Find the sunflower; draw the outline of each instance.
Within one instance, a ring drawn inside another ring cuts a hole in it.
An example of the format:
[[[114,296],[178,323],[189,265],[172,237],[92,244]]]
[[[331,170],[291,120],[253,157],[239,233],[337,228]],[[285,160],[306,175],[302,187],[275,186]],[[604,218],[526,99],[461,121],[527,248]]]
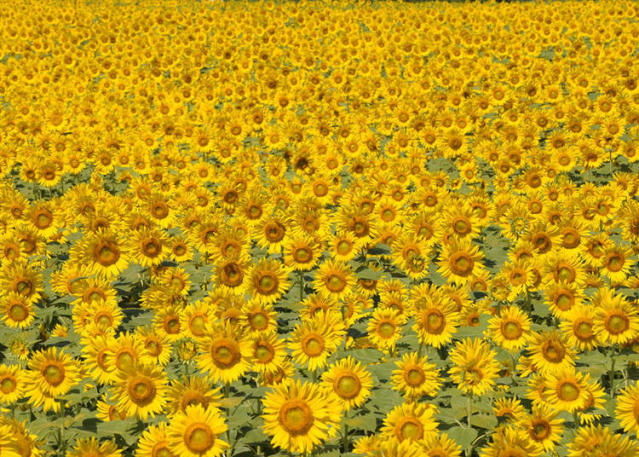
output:
[[[583,305],[579,305],[572,308],[565,317],[566,320],[561,321],[559,325],[560,330],[565,337],[567,342],[570,347],[574,347],[581,351],[586,351],[595,349],[600,344],[599,339],[599,334],[595,333],[594,328],[596,309],[591,306]]]
[[[576,409],[580,424],[589,424],[600,419],[601,419],[601,413],[605,408],[605,402],[604,397],[606,395],[602,386],[598,381],[591,381],[586,383],[587,399],[583,407]]]
[[[253,371],[260,373],[277,369],[277,367],[282,365],[287,355],[284,342],[278,338],[275,332],[269,334],[264,332],[254,337],[251,343],[252,357],[252,365]]]
[[[145,228],[133,232],[130,237],[127,245],[128,251],[135,262],[145,268],[160,265],[169,253],[169,242],[167,237],[164,233],[157,229],[150,229]]]
[[[341,261],[330,259],[320,265],[316,273],[314,285],[317,291],[327,296],[337,299],[342,298],[350,293],[355,283],[355,277],[349,265]]]
[[[613,247],[613,244],[609,238],[604,232],[599,234],[595,234],[588,236],[580,246],[579,253],[588,265],[600,267],[604,259],[604,254],[608,249]]]
[[[11,292],[0,299],[0,314],[5,324],[9,327],[23,329],[30,326],[33,322],[35,317],[34,309],[28,298],[13,292]]]
[[[141,357],[141,355],[144,350],[144,345],[136,335],[124,332],[119,334],[117,338],[114,341],[110,342],[110,349],[113,353],[113,357],[108,357],[105,362],[107,366],[112,365],[117,371],[125,371],[134,369]]]
[[[472,245],[468,237],[461,240],[453,240],[450,244],[445,245],[440,255],[439,267],[438,272],[442,274],[447,279],[449,279],[458,284],[464,285],[470,282],[473,276],[479,275],[485,268],[479,263],[483,256],[477,247]]]
[[[362,405],[370,395],[373,384],[371,374],[358,362],[349,356],[340,360],[329,367],[327,371],[323,373],[321,380],[321,385],[326,389],[333,392],[341,401],[342,407],[345,412]]]
[[[554,410],[547,405],[541,404],[535,404],[532,408],[532,414],[523,418],[519,423],[520,427],[527,431],[533,442],[542,446],[545,451],[552,450],[561,439],[564,428],[563,424],[564,420],[558,417],[559,412]]]
[[[627,435],[613,433],[610,429],[600,424],[577,428],[574,438],[568,444],[568,457],[597,457],[606,455],[624,457],[636,456],[639,451],[639,445]]]
[[[563,410],[570,412],[583,408],[588,400],[588,391],[587,386],[589,378],[588,374],[584,375],[571,366],[557,371],[549,375],[545,384],[545,394],[547,397],[548,403],[556,409]]]
[[[260,303],[267,304],[273,303],[279,299],[288,289],[291,283],[288,280],[289,270],[279,262],[274,260],[265,259],[256,263],[251,270],[247,278],[248,286],[248,291],[253,298],[257,299]]]
[[[287,235],[291,230],[291,220],[281,212],[277,212],[276,214],[270,217],[264,218],[253,228],[253,236],[259,247],[266,248],[269,253],[279,253],[281,246],[288,240]]]
[[[190,457],[216,457],[222,455],[230,445],[219,437],[229,429],[218,409],[213,407],[204,408],[198,404],[186,406],[185,411],[178,411],[171,420],[166,430],[168,448],[174,455]]]
[[[407,233],[401,235],[396,239],[389,243],[393,252],[391,258],[394,264],[411,278],[416,280],[425,277],[429,272],[428,268],[430,263],[429,255],[430,249],[423,245],[411,233]]]
[[[585,276],[585,269],[581,260],[576,253],[564,250],[560,252],[556,251],[547,255],[544,263],[545,273],[545,277],[548,281],[552,281],[556,284],[561,282],[570,286],[574,286],[578,287],[584,284]]]
[[[389,412],[384,419],[380,434],[387,439],[395,439],[401,442],[405,440],[412,441],[422,441],[430,434],[437,430],[438,424],[433,417],[436,412],[436,407],[422,403],[409,402],[398,405]]]
[[[539,333],[533,336],[529,347],[531,354],[531,359],[538,368],[542,374],[551,374],[559,370],[565,369],[573,366],[576,352],[568,343],[565,337],[557,330],[547,330]]]
[[[479,453],[480,457],[537,457],[542,455],[544,451],[543,447],[531,440],[528,433],[524,430],[510,426],[497,427],[491,437],[491,442],[482,448]]]
[[[127,268],[129,261],[126,245],[119,234],[101,231],[86,234],[84,239],[78,242],[70,251],[70,257],[73,261],[86,266],[95,274],[106,279],[111,279]]]
[[[634,255],[632,251],[629,247],[618,246],[614,246],[604,250],[601,260],[602,273],[606,275],[613,284],[616,283],[623,282],[630,273]]]
[[[178,457],[169,449],[167,433],[167,423],[163,422],[157,425],[150,425],[141,435],[137,445],[135,457]]]
[[[314,268],[318,261],[321,255],[321,246],[313,237],[306,235],[298,235],[290,238],[286,244],[284,250],[284,264],[288,267],[290,267],[297,271],[308,271]]]
[[[16,294],[24,299],[24,303],[29,305],[33,304],[40,298],[43,291],[43,281],[42,274],[37,271],[35,267],[30,265],[25,262],[10,262],[4,264],[0,270],[0,287],[3,294]],[[20,312],[17,308],[15,312]]]
[[[462,447],[456,443],[453,439],[449,438],[446,433],[441,432],[439,433],[428,433],[421,443],[424,457],[461,457],[462,453]]]
[[[622,389],[617,399],[617,403],[615,411],[615,415],[626,432],[639,435],[639,386],[635,383],[623,389]]]
[[[104,457],[121,457],[122,454],[116,443],[110,440],[105,440],[100,443],[97,438],[93,437],[81,438],[77,440],[74,447],[66,452],[66,457],[85,457],[89,456]]]
[[[343,339],[345,331],[341,317],[334,313],[317,312],[315,316],[297,325],[293,331],[289,341],[288,347],[295,362],[301,365],[306,366],[309,370],[314,371],[325,366],[327,362],[328,357],[336,350]]]
[[[245,335],[241,334],[228,322],[223,325],[216,325],[212,327],[205,337],[200,340],[199,344],[199,348],[202,353],[197,358],[198,367],[203,371],[208,372],[208,376],[216,382],[231,383],[239,379],[250,367],[250,359],[251,355],[250,342]]]
[[[117,378],[116,368],[112,362],[114,355],[113,346],[116,341],[112,335],[97,335],[93,337],[82,337],[82,350],[84,358],[84,368],[89,375],[100,384],[109,384]]]
[[[314,384],[296,381],[281,384],[266,394],[262,402],[264,406],[264,414],[260,417],[264,419],[263,431],[270,436],[273,445],[291,452],[308,453],[312,452],[314,448],[337,434],[342,412],[340,400],[332,393]]]
[[[231,259],[227,259],[216,265],[214,276],[216,286],[221,289],[240,294],[243,293],[248,283],[247,275],[250,262],[244,258],[235,258]]]
[[[200,376],[193,376],[189,377],[184,377],[183,380],[173,380],[169,388],[167,395],[168,402],[166,408],[172,416],[179,411],[185,412],[188,406],[196,404],[200,405],[205,409],[212,407],[218,408],[221,404],[220,403],[222,396],[220,392],[220,388],[212,388],[209,381]]]
[[[402,328],[406,322],[407,318],[396,310],[390,309],[378,308],[374,310],[368,323],[367,330],[368,336],[372,344],[380,351],[393,351],[395,346],[402,336]]]
[[[25,371],[18,365],[4,365],[0,365],[0,404],[6,405],[10,405],[15,403],[23,396],[26,385]]]
[[[417,309],[411,313],[415,320],[415,324],[412,329],[417,332],[420,343],[439,348],[451,341],[457,330],[459,323],[459,314],[456,310],[456,303],[444,297],[438,298],[432,296],[427,296],[417,305]]]
[[[601,288],[597,292],[592,302],[598,305],[594,321],[594,333],[599,336],[601,342],[606,345],[623,344],[635,338],[639,331],[639,315],[635,306],[631,303],[625,300],[623,296],[616,294],[613,289]]]
[[[557,282],[552,281],[545,284],[544,289],[544,300],[548,305],[553,315],[563,319],[567,317],[571,312],[573,308],[580,306],[583,294],[582,291],[584,289],[575,283],[569,284],[563,281]]]
[[[501,309],[498,317],[492,318],[489,322],[489,327],[493,340],[501,347],[509,351],[514,352],[521,350],[528,342],[530,338],[531,320],[521,309],[515,306],[506,306]]]
[[[467,338],[457,343],[449,355],[450,359],[454,365],[449,370],[450,377],[460,390],[466,394],[481,395],[490,390],[495,383],[495,380],[498,376],[499,366],[496,360],[496,355],[495,351],[491,350],[487,343],[479,339],[473,339]]]
[[[143,364],[165,366],[169,363],[172,346],[170,340],[155,329],[150,327],[138,327],[135,331],[134,336],[141,342],[143,349],[139,356],[140,362]]]
[[[115,386],[114,400],[117,408],[129,417],[136,416],[143,420],[161,413],[166,403],[167,379],[162,370],[158,367],[138,364],[126,371],[119,371]]]
[[[467,205],[463,203],[459,205],[452,205],[445,211],[440,220],[439,229],[436,233],[436,237],[440,238],[447,234],[451,235],[458,239],[462,239],[466,238],[471,239],[475,238],[479,235],[481,227],[476,219],[472,209]]]
[[[61,351],[55,347],[51,347],[46,349],[35,352],[30,359],[28,364],[29,370],[26,391],[31,393],[33,389],[46,393],[51,396],[60,397],[66,394],[79,380],[79,369],[76,360],[69,355]]]
[[[344,231],[337,231],[337,233],[329,238],[328,244],[331,257],[338,261],[347,262],[356,257],[360,251],[362,246],[361,240],[355,237],[355,235],[350,232]]]
[[[527,413],[521,402],[516,396],[512,398],[502,398],[495,400],[493,407],[493,413],[498,418],[504,418],[508,423],[515,424],[524,419]]]
[[[535,262],[528,259],[524,259],[520,258],[512,262],[508,262],[503,266],[499,276],[503,276],[508,282],[508,293],[506,299],[509,301],[515,301],[519,294],[522,294],[534,288],[534,283],[535,279],[534,270]]]
[[[406,353],[401,360],[396,362],[398,368],[392,372],[391,380],[394,390],[398,390],[408,401],[416,401],[426,395],[435,397],[441,386],[442,382],[438,371],[435,365],[427,362],[427,358],[416,353]]]

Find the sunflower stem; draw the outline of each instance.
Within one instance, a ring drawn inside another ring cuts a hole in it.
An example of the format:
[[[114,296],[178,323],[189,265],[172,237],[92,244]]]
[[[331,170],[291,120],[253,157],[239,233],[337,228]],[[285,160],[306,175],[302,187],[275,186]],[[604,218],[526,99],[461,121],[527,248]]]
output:
[[[580,422],[577,410],[573,411],[573,420],[575,424],[575,427],[578,427]]]
[[[471,415],[472,417],[472,395],[468,395],[467,400],[467,422],[468,428],[472,428]]]
[[[418,349],[418,357],[422,357],[423,346],[423,342],[421,341],[420,341]]]
[[[347,421],[348,417],[348,412],[345,412],[344,420],[344,428],[342,444],[343,449],[343,453],[347,453],[348,451],[349,446],[348,433],[349,433]]]
[[[304,299],[304,275],[303,271],[299,271],[299,276],[300,296],[300,301],[301,303]]]
[[[612,359],[611,364],[611,368],[609,372],[609,376],[610,392],[611,399],[614,399],[615,395],[614,381],[615,371],[615,361],[616,363],[615,354],[614,348],[612,352],[611,350],[612,357],[610,358]]]

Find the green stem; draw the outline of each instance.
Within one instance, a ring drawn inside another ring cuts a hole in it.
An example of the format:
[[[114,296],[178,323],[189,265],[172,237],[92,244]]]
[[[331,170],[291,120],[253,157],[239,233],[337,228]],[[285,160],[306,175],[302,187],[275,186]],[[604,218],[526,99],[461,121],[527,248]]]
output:
[[[299,273],[299,277],[300,295],[300,301],[301,303],[304,299],[304,274],[301,270]]]
[[[616,360],[615,357],[615,353],[614,349],[611,353],[612,357],[611,368],[609,372],[609,376],[610,392],[611,399],[614,399],[615,395],[614,383],[615,369],[615,364]]]
[[[348,412],[346,412],[345,415],[344,419],[345,419],[344,425],[343,440],[342,442],[343,452],[345,455],[348,451],[349,447],[348,433],[349,433],[347,422],[346,422],[348,418]]]
[[[467,400],[467,422],[468,428],[472,428],[471,418],[472,414],[472,396],[470,395],[468,395]]]
[[[420,341],[418,349],[418,357],[421,357],[422,355],[423,347],[423,343],[424,342]]]

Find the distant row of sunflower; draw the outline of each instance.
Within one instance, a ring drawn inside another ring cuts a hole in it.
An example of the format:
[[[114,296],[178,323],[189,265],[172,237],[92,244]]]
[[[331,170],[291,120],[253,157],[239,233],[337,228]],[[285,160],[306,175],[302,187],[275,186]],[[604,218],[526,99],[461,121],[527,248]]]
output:
[[[231,2],[220,5],[170,1],[132,6],[30,3],[2,0],[0,20],[0,226],[0,457],[200,457],[298,454],[444,457],[639,456],[639,356],[639,200],[638,5],[631,1],[496,5]]]

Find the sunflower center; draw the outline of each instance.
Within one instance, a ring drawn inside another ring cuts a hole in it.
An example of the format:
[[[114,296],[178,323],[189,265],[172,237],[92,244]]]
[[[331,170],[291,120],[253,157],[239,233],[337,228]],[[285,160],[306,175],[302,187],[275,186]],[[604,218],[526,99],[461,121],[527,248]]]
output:
[[[186,246],[185,246],[181,244],[176,244],[173,249],[174,254],[177,256],[181,256],[185,254],[186,254],[187,250]]]
[[[336,249],[339,255],[345,255],[350,252],[352,248],[352,244],[349,242],[345,240],[340,240],[337,245]]]
[[[14,290],[19,294],[23,296],[27,296],[31,295],[32,290],[33,286],[31,281],[27,279],[22,279],[17,282]]]
[[[583,320],[575,322],[573,329],[574,329],[574,333],[577,338],[581,340],[588,340],[592,338],[594,334],[593,327],[592,323],[588,321]]]
[[[228,262],[222,269],[221,279],[223,283],[227,286],[232,287],[236,287],[242,283],[244,275],[241,269],[237,263],[233,262]]]
[[[148,239],[143,244],[142,251],[145,256],[150,257],[156,257],[161,251],[161,245],[157,240],[153,239]]]
[[[160,342],[154,339],[152,339],[145,342],[145,347],[152,356],[155,357],[159,356],[162,350],[162,346]]]
[[[321,354],[325,347],[324,343],[324,339],[319,335],[315,334],[311,334],[306,337],[302,342],[302,349],[305,354],[310,357],[316,357]]]
[[[264,232],[266,237],[268,241],[273,243],[281,241],[284,237],[285,231],[284,227],[280,223],[274,222],[276,223],[271,223],[266,226]]]
[[[331,292],[336,293],[341,292],[346,286],[346,282],[343,278],[336,274],[331,274],[328,278],[326,282],[327,287]]]
[[[264,273],[257,281],[257,291],[263,295],[267,295],[271,294],[275,292],[278,286],[278,280],[276,276],[270,273]]]
[[[609,333],[616,335],[620,334],[628,330],[630,325],[629,320],[627,316],[621,313],[613,313],[607,317],[604,324]]]
[[[361,389],[361,383],[358,377],[352,374],[343,374],[337,378],[334,382],[334,390],[341,398],[350,399],[356,397],[359,393]]]
[[[569,249],[573,249],[578,245],[580,241],[580,237],[578,233],[573,229],[565,229],[563,235],[563,247]]]
[[[465,235],[471,232],[471,224],[469,220],[464,217],[457,217],[453,222],[453,228],[455,232],[459,235]]]
[[[157,202],[151,206],[151,213],[154,218],[159,219],[163,219],[168,216],[169,210],[168,206],[165,203],[161,202]]]
[[[624,256],[618,253],[614,253],[607,256],[606,262],[606,267],[609,271],[613,272],[617,272],[622,269],[625,262]]]
[[[575,300],[573,294],[570,290],[562,289],[556,293],[555,304],[560,310],[564,311],[568,311],[573,305]]]
[[[116,365],[118,369],[122,370],[126,370],[132,367],[132,366],[135,361],[135,357],[129,351],[124,351],[116,356]]]
[[[180,329],[180,325],[179,318],[176,316],[168,316],[165,319],[163,326],[165,331],[169,334],[174,335],[179,333]]]
[[[431,309],[426,312],[425,327],[426,331],[431,334],[441,334],[445,327],[446,321],[444,314],[440,311],[435,309]]]
[[[113,318],[109,314],[103,313],[99,314],[101,315],[96,316],[95,321],[99,328],[103,329],[107,328],[111,326],[113,322]]]
[[[472,367],[465,370],[463,381],[468,384],[472,386],[476,385],[480,383],[483,377],[482,372],[476,368]]]
[[[49,384],[53,386],[57,386],[63,382],[65,378],[65,371],[64,367],[58,364],[50,363],[43,368],[42,373],[45,379]]]
[[[154,446],[151,452],[151,457],[173,457],[173,455],[169,449],[167,444],[166,441],[161,441]]]
[[[563,401],[569,402],[574,401],[578,398],[580,393],[580,389],[578,385],[570,381],[564,381],[560,386],[558,390],[558,397]]]
[[[557,341],[550,340],[544,343],[542,347],[542,353],[545,359],[553,363],[557,363],[561,362],[564,358],[565,354],[565,349],[562,344]]]
[[[421,423],[417,419],[409,417],[410,418],[404,418],[397,428],[398,432],[397,434],[400,441],[402,441],[405,439],[412,441],[421,439],[423,435],[423,427]]]
[[[12,376],[5,376],[0,382],[0,389],[4,394],[8,394],[14,392],[17,386],[17,383],[14,377]]]
[[[51,214],[48,210],[41,209],[36,216],[34,224],[40,229],[46,229],[52,224],[53,218]]]
[[[409,386],[414,387],[422,385],[425,380],[425,376],[424,372],[421,368],[417,367],[413,367],[405,372],[404,378],[406,382]]]
[[[152,402],[156,395],[156,388],[153,382],[147,378],[139,377],[135,377],[129,384],[128,392],[131,399],[136,405],[145,406]]]
[[[24,321],[29,315],[27,308],[22,303],[18,303],[10,306],[7,314],[13,321],[18,322]]]
[[[293,254],[293,258],[298,262],[305,263],[310,261],[312,257],[312,252],[309,248],[301,247],[303,248],[298,248],[294,250]]]
[[[573,267],[564,263],[560,263],[555,270],[554,275],[555,281],[558,282],[563,281],[567,283],[572,283],[576,277],[576,273]]]
[[[532,426],[531,433],[532,438],[537,441],[541,441],[545,439],[549,436],[550,432],[550,427],[547,421],[543,420],[539,420],[534,422]]]
[[[291,400],[284,404],[280,410],[279,417],[279,421],[289,434],[294,436],[298,435],[302,435],[308,432],[313,425],[314,419],[311,409],[307,403],[301,400]]]
[[[196,315],[191,318],[189,325],[191,332],[196,336],[204,336],[204,329],[206,322],[205,318],[201,315]]]
[[[544,233],[536,233],[532,238],[532,242],[535,247],[539,253],[545,253],[549,251],[551,247],[551,242],[548,236]]]
[[[256,313],[252,315],[250,319],[251,327],[256,330],[262,330],[266,328],[268,324],[268,318],[262,313]]]
[[[378,327],[378,331],[379,335],[386,339],[388,339],[392,337],[395,333],[395,325],[390,322],[382,322]]]
[[[95,260],[100,264],[105,267],[110,266],[114,264],[119,260],[120,256],[120,251],[118,247],[115,243],[108,241],[100,241],[94,249]]]
[[[474,265],[474,261],[470,255],[464,252],[457,252],[452,255],[450,259],[450,267],[453,273],[459,276],[468,276],[472,272]]]
[[[223,369],[227,369],[235,365],[240,361],[241,355],[236,342],[228,340],[222,340],[224,341],[219,341],[214,344],[211,350],[211,354],[214,362],[217,366]]]
[[[273,349],[270,345],[264,344],[259,344],[255,351],[255,358],[261,363],[268,363],[274,359],[274,353]]]
[[[507,321],[502,324],[501,328],[504,338],[510,340],[515,340],[519,338],[523,333],[522,327],[519,322],[513,321]]]
[[[194,423],[189,426],[184,433],[184,443],[189,450],[195,453],[204,453],[212,447],[215,441],[215,437],[209,426],[204,423]]]

